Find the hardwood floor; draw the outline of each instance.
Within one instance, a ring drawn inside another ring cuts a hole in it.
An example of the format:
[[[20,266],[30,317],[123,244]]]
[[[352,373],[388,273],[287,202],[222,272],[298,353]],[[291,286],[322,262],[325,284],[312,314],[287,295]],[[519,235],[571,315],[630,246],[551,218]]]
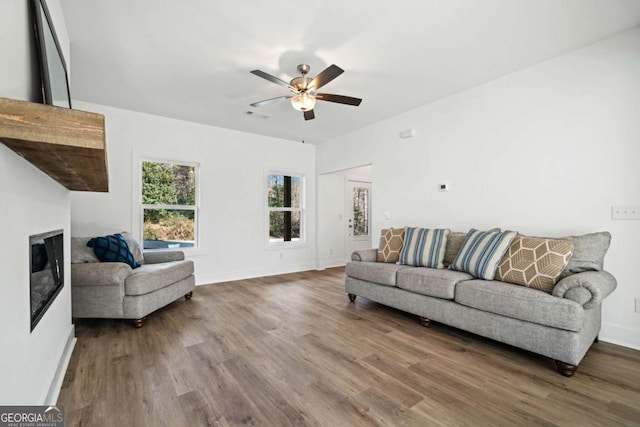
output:
[[[332,269],[321,272],[307,272],[196,287],[192,301],[180,300],[149,316],[141,330],[132,327],[130,322],[110,320],[76,320],[77,342],[58,402],[65,407],[66,426],[202,426],[269,425],[352,426],[389,425],[395,426],[564,425],[640,425],[640,352],[602,342],[594,344],[572,379],[557,374],[553,361],[433,322],[428,329],[420,325],[417,317],[359,298],[352,304],[343,289],[343,269]]]

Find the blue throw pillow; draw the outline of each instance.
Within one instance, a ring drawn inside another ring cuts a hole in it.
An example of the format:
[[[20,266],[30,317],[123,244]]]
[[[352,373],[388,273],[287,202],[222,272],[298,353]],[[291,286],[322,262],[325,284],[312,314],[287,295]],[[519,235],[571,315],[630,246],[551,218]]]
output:
[[[100,261],[107,262],[122,262],[127,264],[134,269],[140,267],[140,265],[134,258],[126,242],[121,234],[115,234],[102,237],[91,238],[87,243],[87,247],[92,247],[96,256]]]

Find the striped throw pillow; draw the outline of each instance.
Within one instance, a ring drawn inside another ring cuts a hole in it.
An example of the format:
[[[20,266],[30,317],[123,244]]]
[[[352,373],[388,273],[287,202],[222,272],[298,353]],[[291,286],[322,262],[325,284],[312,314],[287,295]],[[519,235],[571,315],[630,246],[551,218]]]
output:
[[[477,278],[487,280],[493,280],[499,263],[501,262],[503,256],[510,246],[512,241],[516,236],[518,232],[512,231],[494,232],[471,229],[467,235],[464,242],[452,264],[449,269],[465,272],[470,274]]]
[[[447,229],[430,229],[411,227],[405,227],[405,235],[402,249],[400,253],[399,264],[405,265],[435,268],[444,268],[443,261],[445,251],[447,236],[451,230]]]

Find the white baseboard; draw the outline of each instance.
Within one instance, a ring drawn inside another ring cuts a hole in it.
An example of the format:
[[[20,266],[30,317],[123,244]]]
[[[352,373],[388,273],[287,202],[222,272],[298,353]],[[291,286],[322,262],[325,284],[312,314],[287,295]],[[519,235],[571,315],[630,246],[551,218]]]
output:
[[[331,260],[325,260],[321,261],[319,266],[316,270],[323,270],[328,268],[339,267],[343,267],[346,265],[346,261],[343,259],[335,259]]]
[[[640,330],[637,330],[611,324],[603,323],[600,331],[599,338],[602,341],[638,350],[640,350]]]
[[[72,323],[66,344],[60,359],[58,365],[47,394],[46,399],[43,405],[55,405],[57,401],[63,382],[71,357],[74,348],[77,341],[75,334],[75,326]]]

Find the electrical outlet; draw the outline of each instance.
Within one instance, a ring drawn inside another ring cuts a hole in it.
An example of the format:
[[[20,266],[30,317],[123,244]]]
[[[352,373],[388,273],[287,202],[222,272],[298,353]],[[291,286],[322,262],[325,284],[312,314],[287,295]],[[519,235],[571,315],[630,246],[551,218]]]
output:
[[[636,205],[632,206],[612,206],[612,219],[617,220],[640,220],[640,206]]]
[[[635,298],[635,311],[636,313],[640,313],[640,298]]]

